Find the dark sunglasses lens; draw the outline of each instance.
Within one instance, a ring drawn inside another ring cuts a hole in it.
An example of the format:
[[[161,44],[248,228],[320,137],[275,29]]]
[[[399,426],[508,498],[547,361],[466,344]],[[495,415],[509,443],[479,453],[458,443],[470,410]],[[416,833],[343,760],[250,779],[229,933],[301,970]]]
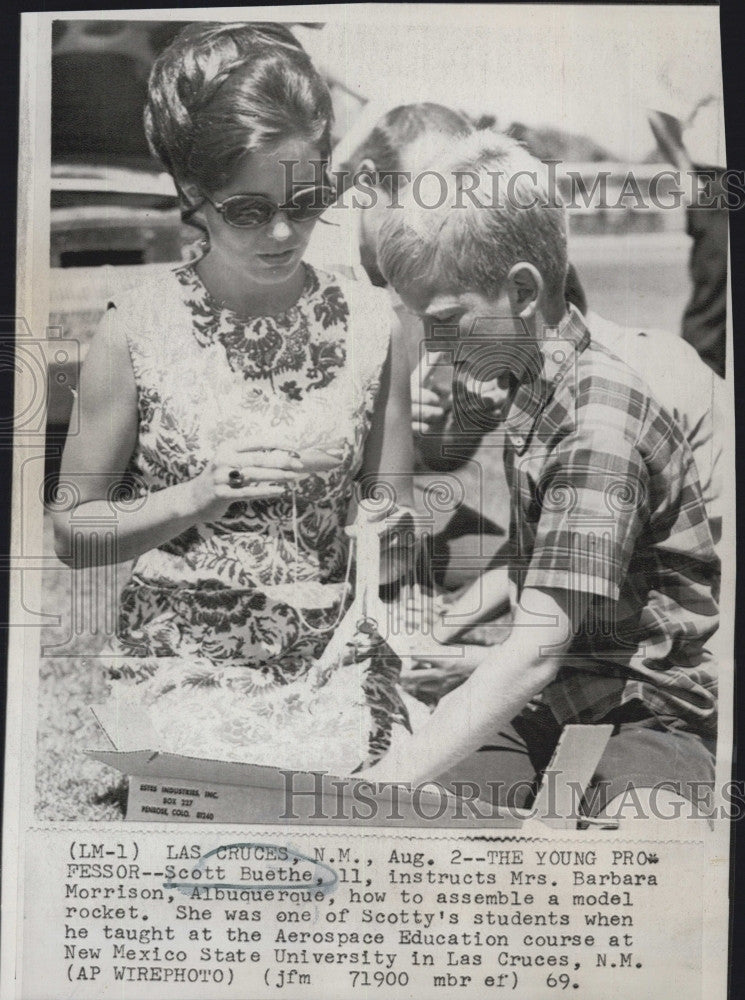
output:
[[[239,196],[234,198],[227,199],[224,203],[224,218],[228,224],[238,227],[253,227],[263,225],[270,221],[276,208],[267,200],[253,196]]]
[[[332,188],[324,187],[319,187],[300,192],[288,203],[288,215],[296,221],[306,221],[320,216],[335,201],[335,193]]]

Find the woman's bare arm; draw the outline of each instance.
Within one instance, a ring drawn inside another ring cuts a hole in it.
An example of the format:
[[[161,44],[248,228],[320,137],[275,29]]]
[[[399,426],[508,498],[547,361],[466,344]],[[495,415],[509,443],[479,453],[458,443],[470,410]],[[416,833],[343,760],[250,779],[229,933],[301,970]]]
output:
[[[286,453],[269,452],[260,456],[246,448],[221,456],[194,479],[150,493],[141,504],[134,504],[130,510],[113,500],[113,491],[121,483],[138,438],[137,391],[128,344],[114,313],[110,308],[93,339],[81,371],[78,392],[79,408],[79,432],[68,436],[63,455],[60,479],[60,496],[73,496],[73,502],[54,511],[55,547],[58,557],[70,566],[79,567],[128,560],[177,536],[193,524],[219,518],[235,500],[281,495],[285,482],[296,478],[303,464]],[[238,466],[247,470],[254,481],[243,489],[233,490],[226,479],[230,468]],[[114,528],[114,547],[106,538]]]

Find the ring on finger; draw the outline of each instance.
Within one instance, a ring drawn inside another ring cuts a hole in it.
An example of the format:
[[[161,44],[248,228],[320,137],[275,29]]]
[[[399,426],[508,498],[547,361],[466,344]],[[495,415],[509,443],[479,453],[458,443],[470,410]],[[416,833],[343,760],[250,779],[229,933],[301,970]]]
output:
[[[242,488],[245,484],[245,478],[241,470],[237,468],[230,469],[228,476],[228,483],[231,488],[236,489]]]

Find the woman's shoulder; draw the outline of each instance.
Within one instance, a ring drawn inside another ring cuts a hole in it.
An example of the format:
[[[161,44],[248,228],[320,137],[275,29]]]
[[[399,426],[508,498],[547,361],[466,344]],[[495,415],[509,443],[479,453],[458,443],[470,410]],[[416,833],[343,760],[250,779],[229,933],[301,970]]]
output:
[[[169,341],[177,339],[173,337],[172,331],[178,332],[182,326],[180,321],[183,298],[179,273],[184,266],[180,264],[158,265],[143,276],[135,286],[115,281],[110,283],[104,312],[96,336],[109,342],[112,349],[126,350],[132,362],[137,369],[138,360],[163,351]]]
[[[106,308],[122,320],[158,313],[163,313],[171,309],[175,299],[180,299],[180,285],[179,276],[188,265],[181,263],[170,263],[163,265],[145,265],[148,269],[147,273],[137,276],[135,281],[131,273],[121,280],[114,278],[110,283]]]

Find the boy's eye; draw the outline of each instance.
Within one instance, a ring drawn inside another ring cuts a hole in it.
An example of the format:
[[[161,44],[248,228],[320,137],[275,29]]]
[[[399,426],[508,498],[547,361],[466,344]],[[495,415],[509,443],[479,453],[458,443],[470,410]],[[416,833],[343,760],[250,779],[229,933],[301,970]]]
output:
[[[440,317],[436,317],[431,320],[431,325],[435,332],[439,328],[457,328],[459,324],[459,318],[456,313],[453,315]]]

